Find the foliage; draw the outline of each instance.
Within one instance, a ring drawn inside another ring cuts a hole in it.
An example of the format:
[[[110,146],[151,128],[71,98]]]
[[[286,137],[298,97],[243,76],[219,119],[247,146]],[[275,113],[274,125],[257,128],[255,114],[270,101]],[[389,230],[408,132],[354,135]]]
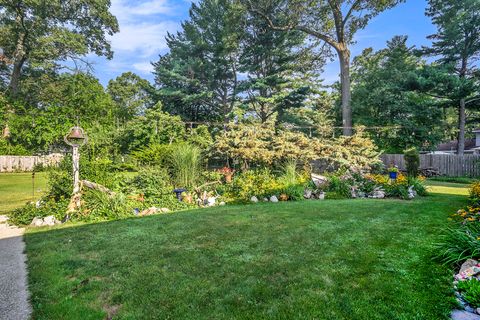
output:
[[[282,187],[282,184],[278,182],[274,175],[267,169],[261,169],[259,170],[248,170],[236,175],[229,187],[226,196],[232,199],[237,199],[241,201],[249,201],[252,196],[256,196],[260,199],[264,197],[268,198],[273,195],[277,194]]]
[[[110,1],[95,0],[91,1],[82,0],[75,2],[47,1],[1,1],[2,12],[0,16],[0,46],[13,65],[9,85],[13,94],[17,94],[20,77],[25,65],[32,70],[39,68],[48,69],[58,69],[58,63],[71,59],[78,63],[82,62],[81,57],[91,52],[108,58],[112,58],[111,44],[106,38],[119,31],[117,19],[109,12]]]
[[[237,99],[239,42],[243,28],[242,9],[234,1],[226,0],[205,0],[198,3],[193,3],[190,10],[190,20],[185,21],[182,25],[182,30],[176,34],[169,34],[166,39],[170,52],[162,56],[154,65],[155,82],[159,89],[158,93],[165,105],[166,110],[189,121],[212,120],[228,121],[231,112]]]
[[[185,125],[182,121],[179,116],[174,116],[166,112],[162,111],[162,104],[158,103],[145,111],[145,114],[134,118],[121,128],[117,138],[120,149],[123,153],[139,150],[148,146],[158,144],[171,144],[182,140],[185,135]]]
[[[160,144],[155,143],[150,145],[143,147],[138,150],[132,152],[131,154],[134,159],[138,161],[140,165],[159,166],[164,166],[168,165],[168,159],[171,157],[172,145]]]
[[[146,110],[148,108],[152,106],[152,100],[151,92],[153,89],[148,81],[131,72],[125,72],[114,80],[110,80],[107,87],[107,93],[111,96],[117,107],[116,114],[117,119],[123,123],[124,123],[130,120],[135,116],[143,114]]]
[[[442,238],[441,242],[436,245],[438,253],[437,258],[445,264],[454,265],[460,264],[467,259],[480,259],[480,224],[478,223],[470,223],[453,226],[446,230],[445,234]]]
[[[480,206],[480,181],[475,181],[477,182],[472,183],[469,190],[469,199],[472,205]]]
[[[163,207],[173,210],[185,209],[189,207],[185,202],[179,202],[174,193],[173,194],[174,186],[170,183],[171,179],[166,169],[155,167],[143,167],[135,176],[122,182],[121,190],[130,197],[137,200],[134,204],[139,208],[147,208],[154,206],[162,208]]]
[[[117,193],[112,196],[102,192],[94,190],[87,190],[82,197],[82,206],[80,211],[75,213],[70,217],[74,221],[96,221],[120,219],[133,216],[133,211],[134,203],[130,202],[122,193]]]
[[[410,178],[417,178],[420,165],[420,158],[418,150],[415,148],[411,148],[404,151],[404,157],[406,164],[407,176]]]
[[[352,73],[352,95],[353,113],[356,123],[371,127],[383,127],[372,132],[371,136],[375,143],[382,146],[386,153],[399,153],[409,146],[430,150],[436,146],[443,138],[442,131],[441,110],[436,103],[435,99],[428,95],[411,88],[411,80],[416,78],[425,62],[416,56],[414,48],[407,46],[407,36],[397,36],[387,42],[387,48],[374,52],[372,48],[365,49],[362,53],[353,60]]]
[[[13,145],[8,141],[9,140],[4,138],[0,138],[0,155],[29,155],[30,153],[28,150],[21,145]]]
[[[198,185],[201,167],[201,151],[199,147],[184,143],[180,143],[173,146],[170,155],[169,161],[171,168],[171,173],[176,187],[187,188],[192,188]]]
[[[20,208],[14,210],[9,216],[9,222],[10,222],[16,225],[28,225],[32,222],[33,218],[37,217],[42,218],[47,216],[54,215],[57,219],[61,220],[64,216],[68,203],[69,202],[63,199],[59,201],[52,198],[45,198],[38,201],[39,205],[38,207],[36,203],[30,203]]]
[[[479,308],[480,306],[480,281],[476,279],[469,279],[471,280],[463,281],[459,281],[457,285],[457,287],[462,296],[468,304],[474,308]]]

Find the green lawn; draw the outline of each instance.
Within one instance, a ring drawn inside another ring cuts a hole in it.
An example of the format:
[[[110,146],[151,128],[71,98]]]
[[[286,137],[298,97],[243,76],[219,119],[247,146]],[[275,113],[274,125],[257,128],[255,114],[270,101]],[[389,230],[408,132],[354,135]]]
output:
[[[468,195],[468,190],[469,184],[446,182],[432,180],[428,180],[426,183],[430,192],[440,194],[447,194],[464,195]]]
[[[438,194],[412,201],[388,200],[325,200],[223,207],[87,225],[62,226],[51,229],[30,229],[26,235],[30,286],[35,319],[323,319],[447,319],[452,306],[451,272],[431,261],[432,245],[448,222],[447,216],[465,204],[465,196]]]
[[[7,213],[14,209],[25,205],[25,203],[36,200],[41,197],[46,188],[46,173],[36,173],[34,184],[32,182],[32,173],[0,173],[0,214]]]

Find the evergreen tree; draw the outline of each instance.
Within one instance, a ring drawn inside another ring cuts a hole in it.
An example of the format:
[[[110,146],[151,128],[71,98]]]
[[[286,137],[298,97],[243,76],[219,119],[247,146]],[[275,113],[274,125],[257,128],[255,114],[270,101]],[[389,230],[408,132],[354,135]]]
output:
[[[459,78],[460,81],[457,92],[453,92],[452,100],[457,100],[458,110],[458,154],[463,154],[465,147],[465,139],[466,109],[470,103],[477,101],[479,92],[475,82],[479,79],[475,79],[479,70],[477,63],[480,53],[480,1],[476,0],[464,0],[460,1],[444,0],[429,0],[429,7],[426,14],[431,17],[433,22],[438,28],[437,33],[430,36],[433,41],[432,47],[424,49],[426,53],[435,56],[441,56],[437,63],[451,67],[455,75]]]

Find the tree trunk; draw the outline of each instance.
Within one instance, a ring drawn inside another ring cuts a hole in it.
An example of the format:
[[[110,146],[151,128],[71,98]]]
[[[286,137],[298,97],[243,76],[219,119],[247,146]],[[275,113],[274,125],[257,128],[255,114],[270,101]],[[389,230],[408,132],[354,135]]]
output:
[[[458,134],[458,142],[457,153],[458,155],[462,155],[464,154],[465,146],[465,134],[466,116],[465,99],[461,99],[460,101],[458,119],[459,119],[458,128],[459,129]]]
[[[351,96],[350,69],[350,53],[349,49],[344,46],[345,48],[337,49],[339,57],[341,74],[341,89],[342,111],[342,119],[343,135],[347,136],[351,136],[353,134],[352,121]]]

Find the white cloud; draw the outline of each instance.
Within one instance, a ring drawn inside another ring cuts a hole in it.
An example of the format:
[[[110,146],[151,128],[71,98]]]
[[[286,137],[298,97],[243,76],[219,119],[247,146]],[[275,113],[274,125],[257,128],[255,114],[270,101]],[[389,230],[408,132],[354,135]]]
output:
[[[168,0],[153,0],[142,2],[141,3],[123,0],[113,0],[111,7],[111,12],[116,16],[120,23],[124,22],[128,22],[135,19],[139,16],[149,16],[161,14],[171,14],[173,11],[173,7]]]
[[[127,24],[120,27],[120,32],[112,37],[111,40],[114,51],[126,51],[132,53],[138,54],[139,56],[144,58],[153,56],[168,48],[167,46],[165,37],[168,32],[175,32],[179,27],[179,23],[170,21],[164,21],[166,22],[152,23]]]
[[[134,63],[133,66],[135,69],[145,74],[149,74],[153,72],[154,68],[152,64],[148,62],[143,62],[139,63]]]

